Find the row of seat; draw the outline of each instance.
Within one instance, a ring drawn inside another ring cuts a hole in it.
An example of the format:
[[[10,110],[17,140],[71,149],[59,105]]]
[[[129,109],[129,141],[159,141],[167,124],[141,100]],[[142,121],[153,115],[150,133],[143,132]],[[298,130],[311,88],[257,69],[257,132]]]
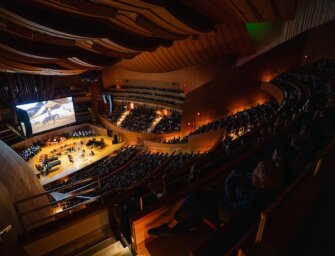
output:
[[[291,240],[301,224],[302,215],[303,217],[319,197],[321,189],[332,174],[333,157],[335,149],[335,143],[331,140],[334,136],[332,129],[335,125],[328,122],[329,130],[325,130],[317,129],[314,133],[315,146],[318,149],[312,158],[306,158],[299,164],[294,167],[299,175],[269,206],[260,213],[259,224],[252,225],[249,232],[229,251],[222,246],[222,254],[229,255],[286,255],[292,242]],[[320,123],[326,124],[326,119],[331,120],[334,114],[334,104],[332,103],[334,99],[334,90],[329,88],[329,84],[322,83],[322,79],[308,77],[309,71],[305,66],[303,76],[304,83],[299,83],[301,76],[293,76],[290,74],[285,73],[280,77],[295,77],[295,79],[284,80],[280,82],[285,88],[289,84],[294,83],[295,88],[290,92],[294,92],[298,98],[305,97],[306,102],[297,114],[301,117],[293,120],[292,125],[297,121],[305,123],[310,121],[318,128]],[[213,246],[218,239],[223,240],[230,235],[224,233],[225,226],[217,231],[213,237],[192,251],[192,255],[204,255],[204,251]],[[310,67],[313,71],[315,65],[325,69],[328,69],[321,64],[317,63]],[[297,99],[290,94],[287,94],[287,100]],[[327,114],[317,115],[325,110]],[[303,90],[303,96],[299,93]],[[274,82],[278,82],[278,77]]]
[[[270,151],[266,149],[275,143],[279,143],[288,134],[297,134],[296,129],[307,121],[312,119],[314,124],[318,124],[324,122],[324,113],[322,113],[322,107],[330,108],[325,100],[331,99],[334,95],[334,91],[330,90],[327,85],[324,86],[315,81],[311,83],[301,84],[296,81],[287,81],[282,84],[280,83],[277,84],[285,91],[286,98],[275,117],[268,125],[271,129],[261,129],[262,135],[265,139],[257,143],[258,147],[250,150],[245,156],[244,161],[251,159]],[[209,250],[214,250],[213,248],[221,250],[223,255],[229,249],[228,242],[223,247],[222,244],[214,243],[215,238],[211,237],[205,242],[192,249],[192,255],[208,255]],[[226,241],[227,237],[232,237],[232,232],[236,232],[236,227],[229,225],[224,225],[222,229],[218,229],[215,233],[214,237],[218,237],[220,241]],[[210,175],[209,170],[207,170],[223,163],[216,159],[218,155],[214,153],[214,158],[212,158],[214,165],[207,165],[203,170],[207,176],[201,176],[203,180],[211,180],[206,178]],[[324,146],[320,141],[325,142],[324,131],[320,131],[320,133],[316,133],[315,141],[317,147]],[[221,175],[224,179],[224,173],[228,173],[233,165],[228,168],[221,169]],[[234,155],[235,159],[238,155],[241,159],[242,151]],[[314,118],[319,118],[320,122],[314,120],[313,117],[314,114],[318,114]],[[205,184],[200,180],[193,183]],[[235,236],[235,241],[231,241],[230,245],[237,241]],[[299,168],[299,160],[295,166]],[[255,230],[253,223],[249,224]],[[318,170],[313,166],[311,170]],[[274,223],[278,225],[278,218]],[[313,185],[307,185],[311,187],[313,192]],[[294,144],[291,146],[295,147],[298,146]],[[224,165],[227,167],[227,160]],[[329,130],[325,132],[329,135]],[[302,160],[300,164],[304,165]],[[281,216],[276,214],[273,216]],[[269,230],[272,230],[271,225]]]

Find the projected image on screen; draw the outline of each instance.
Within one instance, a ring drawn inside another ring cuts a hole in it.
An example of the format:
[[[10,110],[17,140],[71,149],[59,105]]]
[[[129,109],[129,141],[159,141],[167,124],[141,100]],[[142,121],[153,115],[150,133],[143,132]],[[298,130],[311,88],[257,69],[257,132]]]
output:
[[[74,109],[72,99],[72,97],[67,97],[67,98],[38,102],[27,104],[22,105],[18,105],[17,108],[21,109],[27,112],[32,128],[32,133],[34,134],[39,133],[43,131],[66,125],[71,123],[76,122]]]

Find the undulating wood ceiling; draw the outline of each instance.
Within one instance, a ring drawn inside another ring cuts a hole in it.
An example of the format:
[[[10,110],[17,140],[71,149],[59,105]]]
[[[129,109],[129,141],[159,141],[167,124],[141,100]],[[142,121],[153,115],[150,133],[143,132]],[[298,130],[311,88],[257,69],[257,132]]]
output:
[[[287,20],[294,16],[296,1],[290,0],[28,0],[0,0],[0,71],[52,75],[70,75],[98,69],[113,65],[130,70],[144,72],[168,72],[226,55],[244,56],[254,52],[254,47],[245,26],[246,22],[258,22],[282,20]]]

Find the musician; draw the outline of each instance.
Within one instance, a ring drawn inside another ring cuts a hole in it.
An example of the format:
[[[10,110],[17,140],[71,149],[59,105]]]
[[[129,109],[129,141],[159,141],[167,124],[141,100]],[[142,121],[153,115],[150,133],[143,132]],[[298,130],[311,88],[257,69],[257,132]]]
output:
[[[70,163],[71,163],[75,162],[73,160],[73,156],[70,154],[69,153],[68,158]]]

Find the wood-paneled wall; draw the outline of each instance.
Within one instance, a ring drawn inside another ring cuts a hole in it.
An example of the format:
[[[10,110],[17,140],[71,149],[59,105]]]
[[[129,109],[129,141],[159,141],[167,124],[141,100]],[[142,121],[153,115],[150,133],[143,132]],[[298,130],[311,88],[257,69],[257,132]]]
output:
[[[144,146],[153,152],[171,153],[177,150],[177,152],[188,152],[188,153],[193,151],[195,153],[199,152],[201,153],[210,150],[219,140],[223,140],[225,136],[225,130],[222,128],[206,133],[193,135],[189,137],[188,143],[171,144],[167,144],[151,141],[144,140]]]

